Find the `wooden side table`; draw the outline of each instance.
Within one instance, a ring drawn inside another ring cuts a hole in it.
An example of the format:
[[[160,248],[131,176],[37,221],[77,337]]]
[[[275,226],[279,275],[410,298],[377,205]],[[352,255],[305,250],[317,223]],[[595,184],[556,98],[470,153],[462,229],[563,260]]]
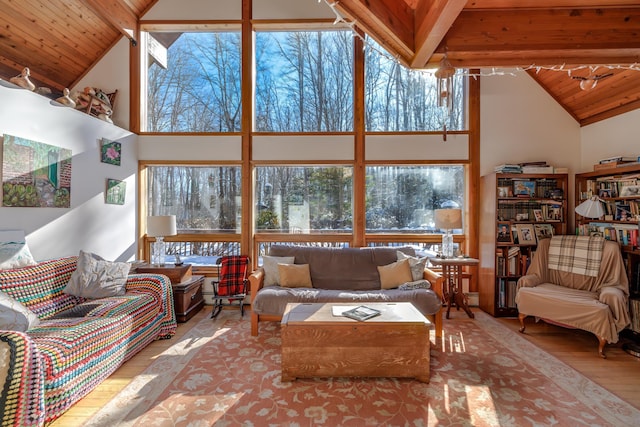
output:
[[[448,320],[451,307],[455,304],[457,309],[463,308],[470,318],[475,318],[469,307],[467,298],[462,289],[462,268],[465,266],[474,266],[479,264],[479,260],[472,258],[457,257],[455,258],[428,258],[431,264],[442,267],[445,285],[443,290],[444,294],[444,298],[447,304],[447,310],[446,317]]]

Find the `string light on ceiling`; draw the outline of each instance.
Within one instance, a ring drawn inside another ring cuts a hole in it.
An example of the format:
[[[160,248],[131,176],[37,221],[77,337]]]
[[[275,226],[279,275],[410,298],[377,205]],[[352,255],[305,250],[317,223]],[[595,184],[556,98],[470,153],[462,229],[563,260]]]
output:
[[[567,67],[566,64],[547,66],[543,66],[532,64],[527,66],[515,67],[508,69],[498,69],[500,68],[483,69],[478,72],[470,72],[467,68],[460,71],[463,76],[471,77],[475,78],[479,77],[502,76],[515,76],[519,73],[527,71],[534,71],[538,73],[543,70],[550,71],[565,72],[571,77],[577,80],[587,80],[596,84],[583,83],[580,87],[589,87],[593,88],[597,85],[597,81],[609,76],[612,73],[607,73],[600,75],[595,74],[591,77],[582,78],[572,76],[572,73],[586,68],[593,69],[591,68],[610,70],[625,70],[640,71],[640,63],[635,63],[628,65],[615,64],[601,65],[583,65]],[[324,2],[334,13],[336,17],[334,24],[341,24],[346,25],[352,29],[354,36],[360,38],[364,43],[365,49],[372,49],[388,59],[401,63],[397,57],[391,56],[388,52],[378,49],[364,38],[361,34],[356,31],[357,21],[349,21],[342,16],[336,7],[339,2],[328,0],[317,0],[319,3]],[[413,69],[414,72],[424,73],[425,72],[433,72],[420,69]]]

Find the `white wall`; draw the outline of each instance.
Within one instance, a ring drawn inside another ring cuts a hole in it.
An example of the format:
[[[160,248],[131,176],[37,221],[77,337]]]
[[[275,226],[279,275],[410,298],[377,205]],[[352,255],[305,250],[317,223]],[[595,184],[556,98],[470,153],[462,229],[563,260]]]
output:
[[[513,76],[489,76],[481,78],[481,168],[481,176],[492,172],[495,166],[505,163],[517,163],[531,161],[545,161],[557,167],[568,167],[571,174],[580,168],[580,139],[579,124],[527,74],[523,72],[518,72]]]
[[[581,169],[577,172],[587,172],[593,170],[593,165],[598,163],[600,159],[616,156],[632,156],[636,157],[640,156],[640,110],[636,110],[599,122],[584,127],[580,129],[581,148]]]
[[[0,81],[0,134],[12,135],[55,146],[70,149],[72,154],[71,208],[36,208],[0,207],[0,229],[25,229],[28,244],[35,258],[39,260],[78,254],[80,249],[95,252],[109,260],[127,260],[135,258],[136,220],[136,184],[137,158],[136,135],[81,112],[69,108],[36,94],[17,87],[8,82]],[[122,162],[120,167],[100,162],[100,142],[102,138],[122,142]],[[104,199],[107,177],[126,181],[126,200],[124,205],[106,205]]]

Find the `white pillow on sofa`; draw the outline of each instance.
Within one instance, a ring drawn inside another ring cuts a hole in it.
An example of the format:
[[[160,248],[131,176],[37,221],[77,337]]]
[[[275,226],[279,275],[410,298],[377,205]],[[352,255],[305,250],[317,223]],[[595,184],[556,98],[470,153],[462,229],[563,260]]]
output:
[[[130,267],[129,263],[123,262],[111,262],[103,259],[97,255],[87,252],[81,250],[79,255],[76,269],[72,274],[70,280],[64,290],[65,293],[90,299],[94,299],[107,297],[124,295],[126,291],[126,283]]]
[[[0,235],[0,269],[12,269],[27,266],[35,265],[37,264],[30,251],[24,238],[16,240],[4,241],[2,235]]]
[[[427,257],[420,258],[411,256],[404,253],[400,251],[397,251],[397,259],[399,260],[408,259],[413,281],[417,281],[423,279],[426,266],[428,259]]]
[[[272,286],[280,284],[280,278],[279,273],[278,264],[294,264],[295,257],[283,257],[267,256],[263,256],[263,268],[265,273],[264,282],[264,286]]]
[[[4,292],[0,291],[0,330],[7,330],[24,332],[40,324],[40,320],[38,316],[21,303]]]

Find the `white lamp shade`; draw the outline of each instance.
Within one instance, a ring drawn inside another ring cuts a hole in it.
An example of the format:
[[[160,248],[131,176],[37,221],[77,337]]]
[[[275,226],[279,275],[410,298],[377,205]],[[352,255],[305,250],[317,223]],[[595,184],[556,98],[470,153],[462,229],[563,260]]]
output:
[[[177,234],[176,219],[176,215],[171,215],[167,216],[147,216],[147,235],[150,237],[161,237],[175,235]]]
[[[435,209],[435,226],[439,229],[458,229],[462,228],[462,213],[461,209]]]
[[[584,217],[589,218],[599,218],[603,216],[605,212],[601,202],[596,196],[591,198],[584,201],[579,205],[575,208],[575,212]]]

